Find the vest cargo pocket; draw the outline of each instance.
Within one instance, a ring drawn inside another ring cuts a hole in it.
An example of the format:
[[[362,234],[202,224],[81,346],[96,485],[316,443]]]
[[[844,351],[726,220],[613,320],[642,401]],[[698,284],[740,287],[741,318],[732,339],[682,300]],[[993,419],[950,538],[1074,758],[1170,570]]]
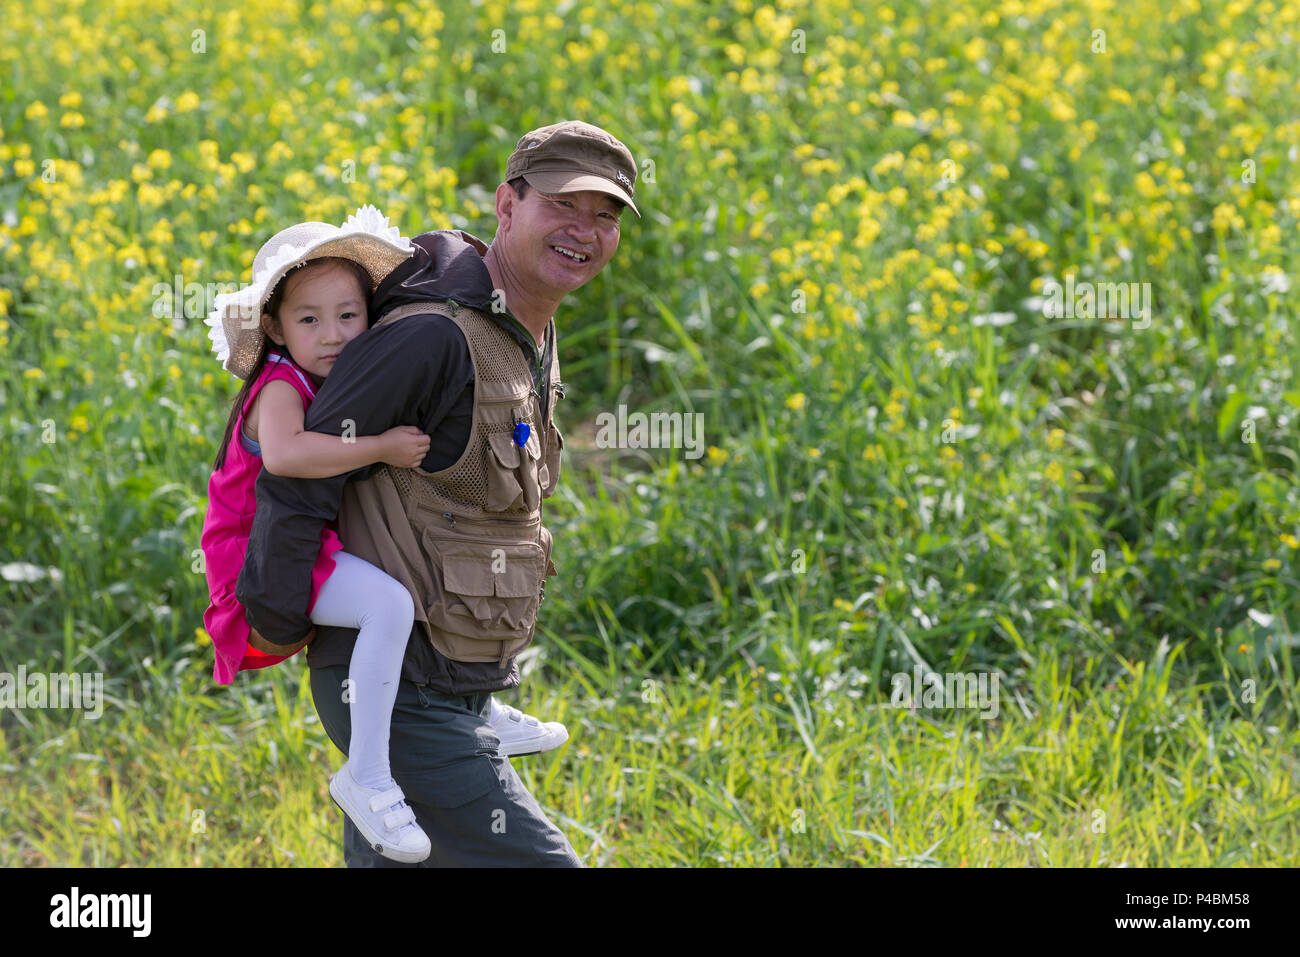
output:
[[[557,573],[558,570],[554,564],[552,559],[553,551],[553,538],[551,532],[545,526],[541,526],[539,536],[541,541],[543,552],[546,557],[546,568],[545,575],[549,576]]]
[[[560,475],[561,463],[561,455],[564,443],[562,434],[552,422],[549,429],[546,452],[539,472],[541,487],[541,495],[543,499],[551,496],[555,490]]]
[[[426,548],[437,552],[441,568],[434,571],[436,593],[442,593],[425,612],[431,625],[450,634],[489,643],[474,651],[486,659],[497,657],[500,642],[527,638],[535,622],[546,558],[540,545],[495,544],[489,541],[471,542],[431,536],[426,532]]]
[[[484,508],[493,511],[505,511],[515,506],[524,494],[518,476],[521,459],[520,450],[510,433],[489,433],[488,442],[492,453],[487,462],[487,496]]]

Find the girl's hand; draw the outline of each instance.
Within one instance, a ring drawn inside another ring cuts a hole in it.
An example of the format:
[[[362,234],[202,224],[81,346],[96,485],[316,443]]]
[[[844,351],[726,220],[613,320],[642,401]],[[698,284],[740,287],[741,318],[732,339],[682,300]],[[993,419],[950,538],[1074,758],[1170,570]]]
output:
[[[401,468],[414,468],[419,466],[430,448],[431,440],[427,434],[413,426],[399,426],[388,430],[380,435],[384,451],[380,461],[391,466]]]

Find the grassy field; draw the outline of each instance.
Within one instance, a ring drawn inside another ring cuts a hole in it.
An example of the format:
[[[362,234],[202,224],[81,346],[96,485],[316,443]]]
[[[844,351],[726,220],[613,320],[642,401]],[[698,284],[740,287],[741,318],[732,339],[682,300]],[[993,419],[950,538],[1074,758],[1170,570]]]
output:
[[[606,9],[573,4],[223,3],[201,15],[176,2],[0,1],[10,35],[0,58],[0,672],[102,672],[108,703],[98,721],[72,710],[0,708],[0,865],[341,865],[341,822],[326,785],[340,758],[317,722],[301,660],[214,687],[198,551],[209,471],[237,383],[211,356],[203,319],[217,283],[239,283],[264,239],[301,219],[341,222],[360,203],[375,203],[408,235],[452,225],[491,239],[493,190],[521,133],[572,116],[607,127],[641,165],[637,205],[612,264],[557,312],[564,381],[565,474],[547,512],[556,558],[523,690],[506,701],[571,729],[565,748],[514,765],[589,865],[1199,866],[1300,863],[1300,685],[1297,681],[1300,391],[1294,276],[1300,268],[1297,78],[1300,3],[1172,1],[854,4],[638,3]],[[593,440],[598,413],[628,410],[702,413],[708,451],[602,449]],[[892,706],[894,678],[914,669],[1000,677],[999,711]],[[1133,283],[1150,294],[1146,316],[1053,311],[1043,303],[1067,284]]]

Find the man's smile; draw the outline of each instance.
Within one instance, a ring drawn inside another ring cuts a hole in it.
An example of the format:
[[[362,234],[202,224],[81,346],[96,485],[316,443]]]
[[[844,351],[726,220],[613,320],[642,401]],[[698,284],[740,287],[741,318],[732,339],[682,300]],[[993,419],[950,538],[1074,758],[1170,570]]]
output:
[[[584,264],[591,259],[590,255],[579,251],[567,246],[555,244],[549,247],[570,262],[577,264]]]

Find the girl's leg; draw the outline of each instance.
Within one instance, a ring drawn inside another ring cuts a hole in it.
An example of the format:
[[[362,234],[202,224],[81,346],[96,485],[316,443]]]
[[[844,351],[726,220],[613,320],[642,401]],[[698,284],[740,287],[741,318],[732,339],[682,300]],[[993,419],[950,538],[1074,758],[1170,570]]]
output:
[[[335,570],[321,587],[311,614],[312,623],[360,629],[349,667],[351,702],[351,738],[347,761],[357,784],[365,788],[386,789],[392,785],[389,757],[389,727],[398,688],[401,666],[414,618],[414,605],[407,588],[373,565],[344,551],[334,553]]]

